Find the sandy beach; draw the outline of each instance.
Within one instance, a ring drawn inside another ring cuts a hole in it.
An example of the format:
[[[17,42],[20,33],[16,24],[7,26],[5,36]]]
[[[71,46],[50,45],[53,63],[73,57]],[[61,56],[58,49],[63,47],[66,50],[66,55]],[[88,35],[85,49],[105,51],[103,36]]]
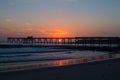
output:
[[[89,63],[80,64],[76,65],[69,66],[57,67],[48,68],[34,69],[30,70],[18,71],[12,72],[0,73],[0,80],[120,80],[120,59],[115,59],[113,60],[109,60],[97,62]]]

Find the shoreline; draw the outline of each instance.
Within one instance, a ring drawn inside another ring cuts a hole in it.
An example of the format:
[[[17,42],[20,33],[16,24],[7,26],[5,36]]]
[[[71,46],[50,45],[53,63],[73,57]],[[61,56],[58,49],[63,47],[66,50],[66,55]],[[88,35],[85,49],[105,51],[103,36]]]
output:
[[[112,54],[103,54],[105,55],[100,55],[88,57],[76,59],[71,59],[61,60],[47,61],[39,62],[33,63],[35,62],[28,64],[30,63],[22,64],[24,63],[20,64],[13,64],[15,65],[11,64],[13,65],[0,66],[0,72],[9,72],[16,71],[27,70],[41,68],[57,67],[62,66],[73,65],[78,64],[89,63],[98,62],[106,60],[117,59],[118,59],[120,58],[116,56],[118,55]]]
[[[81,80],[79,79],[84,80],[119,80],[120,78],[120,68],[119,70],[120,66],[120,59],[114,59],[112,60],[108,60],[96,62],[81,64],[72,65],[66,66],[54,67],[38,69],[25,70],[21,71],[8,72],[4,73],[0,73],[0,79],[3,80],[42,80],[40,79],[45,80]]]

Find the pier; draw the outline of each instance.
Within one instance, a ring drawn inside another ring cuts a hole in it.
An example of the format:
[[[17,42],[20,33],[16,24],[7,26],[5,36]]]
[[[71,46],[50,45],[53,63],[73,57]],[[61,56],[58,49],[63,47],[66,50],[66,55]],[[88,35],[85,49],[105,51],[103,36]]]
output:
[[[112,49],[116,49],[119,50],[120,48],[120,37],[72,37],[56,38],[52,38],[48,37],[50,38],[45,37],[35,38],[31,36],[29,37],[20,37],[22,38],[16,37],[9,37],[7,40],[8,43],[15,44],[19,44],[19,45],[21,44],[31,46],[38,46],[49,47],[64,48],[73,48],[71,49],[75,48],[73,49],[77,48],[78,50],[78,48],[83,49],[104,49],[102,50],[106,49],[110,49],[108,50]],[[38,45],[35,45],[36,44]]]

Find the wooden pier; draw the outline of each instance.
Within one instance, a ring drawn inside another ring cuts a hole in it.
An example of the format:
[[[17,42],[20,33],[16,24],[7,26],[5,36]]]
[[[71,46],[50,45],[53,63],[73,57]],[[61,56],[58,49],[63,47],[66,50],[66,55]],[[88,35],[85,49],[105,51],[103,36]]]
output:
[[[86,48],[86,49],[90,48],[88,49],[93,48],[104,48],[102,49],[106,48],[110,48],[108,49],[112,48],[116,48],[119,49],[120,47],[120,37],[72,37],[56,38],[50,38],[42,37],[38,38],[30,37],[25,37],[27,38],[23,37],[19,38],[15,37],[9,37],[7,41],[8,41],[8,43],[24,44],[31,44],[29,45],[35,44],[39,44],[40,47],[40,45],[45,46],[59,47],[70,48]]]

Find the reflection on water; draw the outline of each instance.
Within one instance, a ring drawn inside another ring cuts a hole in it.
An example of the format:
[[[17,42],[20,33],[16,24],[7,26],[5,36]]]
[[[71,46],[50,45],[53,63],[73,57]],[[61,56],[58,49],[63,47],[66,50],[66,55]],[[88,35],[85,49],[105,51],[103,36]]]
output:
[[[47,67],[52,66],[60,66],[71,65],[76,64],[89,62],[98,61],[110,59],[112,59],[116,58],[116,55],[114,54],[104,54],[106,55],[96,56],[90,57],[78,59],[62,60],[61,60],[49,62],[44,63],[43,65],[43,67],[45,63],[46,64],[49,66]]]
[[[77,59],[73,59],[63,60],[50,61],[46,61],[40,62],[29,64],[21,64],[17,65],[5,66],[0,66],[0,72],[10,71],[23,70],[27,69],[40,68],[52,67],[59,66],[57,67],[63,66],[77,64],[91,62],[100,61],[105,60],[118,58],[116,56],[116,54],[103,54],[105,55],[100,55],[89,57]]]
[[[64,62],[66,61],[59,61],[58,66],[64,66]]]

